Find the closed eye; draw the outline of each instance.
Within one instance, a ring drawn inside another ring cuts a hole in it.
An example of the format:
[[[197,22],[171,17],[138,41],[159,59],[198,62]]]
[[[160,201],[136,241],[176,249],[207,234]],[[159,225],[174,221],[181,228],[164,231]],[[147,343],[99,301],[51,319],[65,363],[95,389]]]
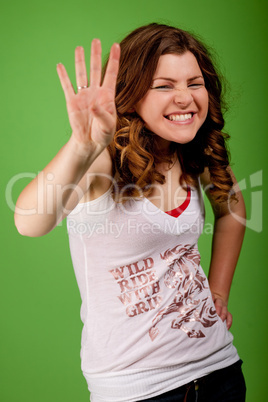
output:
[[[199,88],[204,86],[204,84],[202,83],[193,83],[195,84],[191,84],[187,87],[194,88]]]
[[[151,89],[160,90],[164,91],[173,89],[173,87],[169,85],[163,85],[159,86],[151,87]]]

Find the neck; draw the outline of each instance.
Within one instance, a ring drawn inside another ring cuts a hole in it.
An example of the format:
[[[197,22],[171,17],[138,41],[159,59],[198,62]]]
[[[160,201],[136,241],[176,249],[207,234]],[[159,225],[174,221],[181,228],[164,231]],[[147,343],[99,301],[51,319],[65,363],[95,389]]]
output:
[[[158,152],[164,155],[169,155],[172,153],[174,153],[174,143],[170,141],[164,139],[160,137],[157,137],[155,140],[156,147],[157,151]]]
[[[154,153],[156,157],[154,162],[158,165],[169,165],[175,162],[177,158],[176,145],[176,144],[172,142],[160,139],[162,141],[155,141]]]

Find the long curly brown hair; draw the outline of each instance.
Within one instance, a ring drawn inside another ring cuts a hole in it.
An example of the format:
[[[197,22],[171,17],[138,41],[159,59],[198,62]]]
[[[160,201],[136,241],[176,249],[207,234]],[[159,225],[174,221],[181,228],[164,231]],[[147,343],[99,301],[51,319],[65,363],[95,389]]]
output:
[[[232,179],[227,169],[229,162],[226,140],[229,136],[222,132],[224,125],[222,91],[222,86],[219,76],[212,62],[209,51],[198,39],[188,32],[177,28],[161,24],[153,23],[139,28],[132,32],[120,43],[121,49],[121,56],[116,89],[116,104],[118,116],[116,133],[113,141],[108,148],[112,157],[114,172],[119,190],[120,198],[140,196],[141,192],[144,196],[148,196],[152,190],[151,185],[157,182],[161,184],[165,183],[165,178],[157,169],[157,163],[165,161],[171,163],[177,153],[182,169],[181,184],[194,184],[198,176],[208,167],[211,178],[210,192],[216,201],[224,201],[229,197],[233,184]],[[209,108],[206,120],[192,141],[185,144],[172,143],[169,154],[163,154],[157,147],[156,136],[147,129],[143,121],[134,110],[134,106],[144,97],[151,85],[160,56],[167,54],[182,54],[189,50],[196,58],[203,75],[209,98]]]

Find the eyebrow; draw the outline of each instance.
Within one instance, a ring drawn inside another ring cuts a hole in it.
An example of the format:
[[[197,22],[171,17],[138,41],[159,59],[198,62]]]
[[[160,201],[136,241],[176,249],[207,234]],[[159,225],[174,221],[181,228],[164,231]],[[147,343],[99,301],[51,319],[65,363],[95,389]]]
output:
[[[200,78],[204,80],[204,77],[201,75],[197,75],[199,76],[195,76],[189,79],[188,81],[192,81],[196,79]]]
[[[158,78],[154,78],[153,81],[158,80],[170,81],[170,82],[174,83],[177,81],[173,79],[168,77],[156,77]],[[196,76],[192,77],[187,80],[188,81],[190,82],[196,80],[194,79],[202,78],[204,81],[204,77],[201,75]]]

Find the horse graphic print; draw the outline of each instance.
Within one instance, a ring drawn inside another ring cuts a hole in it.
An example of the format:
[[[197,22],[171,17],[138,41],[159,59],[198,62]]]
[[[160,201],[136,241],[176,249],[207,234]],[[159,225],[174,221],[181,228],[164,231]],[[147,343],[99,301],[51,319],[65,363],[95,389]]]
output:
[[[167,250],[162,254],[160,254],[161,259],[166,260],[168,265],[168,269],[164,276],[164,286],[171,289],[177,289],[176,294],[171,304],[159,311],[154,318],[152,322],[153,326],[149,329],[149,334],[152,341],[158,336],[159,332],[158,324],[169,317],[171,317],[171,328],[184,331],[189,338],[199,338],[206,337],[201,327],[205,328],[213,326],[218,321],[218,317],[212,299],[208,298],[207,292],[202,296],[203,290],[208,289],[208,282],[206,277],[199,267],[200,259],[200,255],[196,246],[192,247],[188,245],[182,245],[180,244],[175,247]]]

